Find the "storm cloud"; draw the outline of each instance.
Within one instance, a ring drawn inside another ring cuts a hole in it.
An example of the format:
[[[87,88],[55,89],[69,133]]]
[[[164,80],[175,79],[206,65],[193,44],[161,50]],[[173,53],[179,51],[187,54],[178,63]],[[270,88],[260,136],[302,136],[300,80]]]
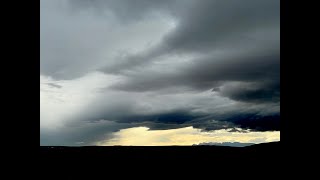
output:
[[[104,139],[111,138],[113,133],[124,128],[137,127],[147,127],[151,130],[166,130],[179,128],[192,127],[207,131],[235,128],[249,129],[251,131],[280,131],[280,2],[276,0],[199,0],[167,0],[163,1],[151,0],[42,0],[40,11],[40,58],[41,63],[40,86],[40,102],[41,144],[93,144]]]

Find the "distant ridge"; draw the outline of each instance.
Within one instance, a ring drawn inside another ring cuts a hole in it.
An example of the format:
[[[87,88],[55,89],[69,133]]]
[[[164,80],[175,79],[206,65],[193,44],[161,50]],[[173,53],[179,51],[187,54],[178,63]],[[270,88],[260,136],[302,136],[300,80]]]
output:
[[[204,142],[206,143],[195,144],[192,146],[223,146],[238,147],[244,147],[248,146],[255,145],[254,143],[248,143],[232,142],[225,142],[221,143],[209,142]]]
[[[281,158],[280,142],[272,142],[266,143],[256,144],[244,147],[236,147],[212,145],[180,146],[94,146],[72,147],[68,147],[58,146],[54,147],[50,146],[40,146],[41,161],[48,162],[60,161],[62,156],[65,156],[70,162],[74,161],[81,162],[85,160],[92,161],[96,159],[100,161],[102,160],[118,162],[120,160],[138,160],[146,163],[151,161],[149,160],[154,160],[157,162],[172,162],[173,160],[177,160],[185,162],[189,162],[191,158],[196,161],[214,161],[221,160],[224,162],[229,162],[227,160],[238,160],[242,162],[258,162],[256,161],[265,162],[273,162],[271,163],[279,162]]]

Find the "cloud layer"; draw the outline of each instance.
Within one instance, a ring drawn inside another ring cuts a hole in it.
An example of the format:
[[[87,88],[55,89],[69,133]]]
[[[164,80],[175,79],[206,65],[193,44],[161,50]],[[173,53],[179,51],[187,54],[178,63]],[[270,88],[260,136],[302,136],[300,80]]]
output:
[[[111,136],[110,134],[125,128],[145,126],[153,130],[168,130],[175,128],[195,127],[204,131],[241,128],[256,131],[280,131],[280,2],[275,0],[231,0],[227,1],[217,0],[167,0],[163,1],[137,0],[133,1],[129,0],[42,0],[41,4],[40,41],[41,51],[40,100],[41,144],[91,144]],[[66,137],[74,137],[66,141]]]

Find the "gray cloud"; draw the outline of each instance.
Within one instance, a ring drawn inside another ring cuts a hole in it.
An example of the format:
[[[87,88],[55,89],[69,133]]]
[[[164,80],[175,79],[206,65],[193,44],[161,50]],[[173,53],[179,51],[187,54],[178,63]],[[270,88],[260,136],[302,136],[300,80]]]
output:
[[[114,66],[118,60],[117,58],[127,53],[132,53],[144,48],[161,36],[168,28],[167,17],[157,16],[153,16],[137,21],[130,23],[124,23],[111,13],[97,14],[95,9],[91,10],[90,6],[85,5],[84,8],[74,8],[81,5],[81,2],[86,2],[93,5],[97,3],[102,3],[102,1],[78,1],[71,2],[62,0],[52,1],[45,0],[41,2],[40,15],[40,45],[41,73],[56,79],[76,79],[104,66]],[[128,0],[129,6],[123,1],[103,1],[106,5],[105,7],[111,8],[114,12],[121,13],[130,12],[131,6],[135,4]],[[117,10],[117,7],[125,9],[122,11]],[[115,4],[110,7],[108,3]],[[127,17],[135,17],[133,15]],[[102,8],[103,6],[97,5]],[[142,12],[137,10],[136,12]]]
[[[181,67],[177,67],[176,71],[170,73],[162,72],[151,73],[147,75],[146,71],[136,72],[129,77],[124,82],[113,85],[113,88],[125,91],[134,91],[138,92],[145,91],[157,91],[161,89],[170,88],[179,86],[188,87],[193,90],[203,91],[209,89],[220,88],[219,92],[224,96],[226,96],[236,100],[271,101],[279,101],[280,95],[280,65],[279,52],[275,51],[269,51],[265,52],[254,52],[250,54],[242,54],[236,53],[232,55],[229,54],[227,57],[216,57],[213,55],[200,59],[195,59],[193,63],[187,66]],[[237,83],[228,83],[230,82],[239,82]]]
[[[115,66],[109,66],[102,70],[108,73],[121,73],[129,76],[127,81],[117,84],[114,88],[127,91],[151,91],[174,86],[184,86],[204,90],[211,88],[216,88],[230,81],[251,82],[251,84],[260,82],[260,87],[250,88],[233,87],[233,91],[220,92],[222,95],[227,96],[235,100],[251,101],[278,101],[280,97],[280,54],[279,39],[280,33],[279,20],[279,3],[276,1],[253,1],[249,0],[244,2],[232,1],[202,1],[194,4],[189,10],[194,13],[184,12],[180,14],[178,26],[174,30],[165,37],[161,43],[145,52],[131,56],[127,56]],[[189,66],[182,64],[177,65],[174,72],[168,73],[166,71],[153,73],[145,70],[151,64],[155,61],[159,61],[159,57],[170,54],[192,53],[202,54],[200,58],[195,58]],[[133,71],[134,73],[125,74],[129,71]]]
[[[114,16],[120,21],[124,23],[131,23],[145,18],[149,16],[154,16],[158,14],[167,15],[174,15],[176,11],[180,11],[182,3],[177,0],[164,0],[160,1],[156,0],[120,0],[122,1],[116,0],[70,0],[68,1],[70,9],[78,12],[81,11],[89,11],[96,14],[101,16],[110,14],[110,13]],[[184,4],[190,4],[189,0],[185,0]]]
[[[180,53],[207,53],[217,50],[226,49],[230,51],[236,49],[246,47],[246,49],[255,49],[257,45],[264,48],[277,47],[279,50],[280,26],[280,5],[278,1],[274,0],[268,1],[264,0],[260,1],[248,0],[239,2],[235,0],[229,1],[220,1],[205,0],[201,1],[191,1],[193,3],[179,4],[185,8],[176,9],[175,18],[177,19],[176,28],[164,37],[161,42],[148,50],[150,51],[141,54],[129,56],[114,67],[105,67],[104,71],[112,73],[118,73],[132,67],[140,66],[145,63],[149,63],[156,60],[160,56],[165,54]]]
[[[279,36],[280,10],[280,6],[278,0],[264,0],[260,1],[252,0],[239,1],[235,0],[224,1],[218,0],[204,0],[202,1],[197,1],[188,11],[184,12],[178,26],[175,31],[167,36],[165,45],[177,50],[188,51],[211,51],[219,46],[220,47],[237,48],[237,46],[250,46],[255,43],[272,41],[273,40],[277,41]]]
[[[229,128],[247,128],[259,131],[280,130],[280,2],[275,0],[225,0],[167,0],[163,1],[137,0],[64,0],[51,1],[43,0],[41,4],[40,50],[41,66],[41,75],[51,79],[42,93],[50,93],[44,97],[47,102],[42,118],[51,119],[43,122],[59,119],[59,123],[64,122],[60,130],[52,131],[41,128],[41,144],[86,144],[106,138],[113,132],[123,128],[141,126],[146,126],[152,129],[168,129],[192,126],[206,131]],[[103,73],[107,77],[96,77],[89,74],[97,71]],[[50,109],[62,112],[53,114],[47,110]]]
[[[61,88],[63,86],[53,83],[46,83],[50,86],[56,88]]]
[[[221,92],[221,95],[228,97],[235,100],[241,101],[245,101],[258,103],[271,102],[280,102],[280,82],[278,81],[269,81],[269,84],[268,82],[248,83],[242,83],[228,84],[219,89],[219,92]]]

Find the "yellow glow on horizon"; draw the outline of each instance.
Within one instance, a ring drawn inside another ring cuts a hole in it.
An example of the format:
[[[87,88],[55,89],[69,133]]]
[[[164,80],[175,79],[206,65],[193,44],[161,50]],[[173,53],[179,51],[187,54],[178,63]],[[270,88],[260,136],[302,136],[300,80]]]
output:
[[[228,142],[253,143],[262,143],[267,142],[280,141],[280,131],[254,132],[249,131],[245,133],[241,132],[229,132],[230,129],[225,129],[206,132],[201,131],[200,129],[196,129],[192,127],[188,127],[176,129],[162,130],[150,130],[146,127],[136,127],[134,128],[123,129],[113,134],[114,136],[113,138],[103,141],[97,142],[96,145],[105,146],[121,145],[124,146],[159,146],[182,145],[190,145],[197,144],[205,142],[213,142],[217,143]]]

